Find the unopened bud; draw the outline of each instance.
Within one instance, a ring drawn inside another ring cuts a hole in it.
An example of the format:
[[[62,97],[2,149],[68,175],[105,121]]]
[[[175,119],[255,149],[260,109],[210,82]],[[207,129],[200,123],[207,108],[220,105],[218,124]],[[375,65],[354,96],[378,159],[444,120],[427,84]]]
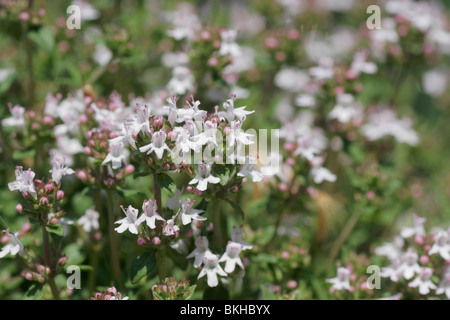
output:
[[[56,194],[56,196],[57,200],[61,200],[64,196],[64,192],[62,190],[58,190]]]
[[[154,245],[158,245],[162,242],[161,241],[159,237],[154,237],[152,240],[152,244]]]
[[[49,202],[47,197],[42,197],[40,200],[40,204],[43,205],[47,205],[48,203]]]
[[[23,208],[22,204],[17,204],[16,207],[17,212],[19,213],[23,213]]]

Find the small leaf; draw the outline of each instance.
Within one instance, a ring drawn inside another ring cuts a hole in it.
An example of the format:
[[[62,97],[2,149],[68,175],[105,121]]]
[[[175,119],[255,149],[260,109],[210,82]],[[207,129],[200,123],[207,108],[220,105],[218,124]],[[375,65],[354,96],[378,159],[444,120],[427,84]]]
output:
[[[195,292],[196,286],[198,285],[193,285],[188,288],[189,293],[185,298],[185,300],[190,300]]]
[[[162,188],[166,189],[173,195],[176,190],[176,186],[175,183],[172,178],[168,175],[164,173],[159,173],[157,177],[157,184]]]
[[[61,225],[57,224],[53,225],[47,225],[46,228],[47,232],[54,234],[60,237],[62,237],[64,235],[64,231]]]
[[[12,156],[14,160],[32,159],[34,157],[36,150],[34,149],[30,149],[32,150],[17,150],[13,152]]]
[[[243,220],[245,216],[244,212],[240,206],[240,205],[230,200],[226,199],[224,200],[227,201],[235,210],[241,217]]]
[[[155,268],[156,264],[156,259],[154,251],[148,251],[134,258],[131,264],[130,277],[132,283],[135,284],[141,280],[141,279],[147,275]]]
[[[44,286],[41,284],[36,284],[36,283],[30,286],[30,287],[25,294],[24,297],[25,300],[42,300],[45,294]]]

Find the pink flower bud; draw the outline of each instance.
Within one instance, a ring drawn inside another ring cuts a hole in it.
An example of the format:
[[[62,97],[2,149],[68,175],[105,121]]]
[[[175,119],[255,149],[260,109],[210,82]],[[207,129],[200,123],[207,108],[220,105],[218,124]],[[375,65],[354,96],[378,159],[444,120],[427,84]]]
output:
[[[285,251],[284,250],[281,254],[281,257],[286,260],[289,259],[290,255],[289,252]]]
[[[375,197],[375,193],[371,191],[370,191],[366,193],[366,198],[370,200],[374,199]]]
[[[299,254],[302,255],[306,254],[306,249],[302,248],[301,247],[298,251]]]
[[[46,184],[44,187],[45,191],[48,193],[52,192],[54,189],[54,185],[52,184]]]
[[[289,289],[293,289],[297,287],[297,282],[294,280],[290,280],[289,282],[288,280],[287,286]]]
[[[25,275],[25,279],[29,280],[30,282],[33,278],[33,277],[31,273],[27,272]]]
[[[287,35],[290,40],[296,40],[300,37],[300,33],[299,31],[295,29],[290,29],[292,30],[289,30]]]
[[[162,242],[161,241],[159,237],[154,237],[152,240],[152,244],[154,245],[158,245]]]
[[[192,186],[188,186],[186,189],[186,190],[188,193],[192,193],[193,191],[193,187]]]
[[[84,123],[84,124],[88,122],[88,116],[85,114],[81,114],[79,117],[79,121],[80,123]]]
[[[142,246],[146,244],[146,240],[143,238],[138,238],[137,243],[139,246]]]
[[[219,63],[218,59],[215,57],[213,57],[208,60],[208,64],[212,67],[214,67],[218,65]]]
[[[64,192],[62,190],[58,190],[56,194],[56,196],[57,200],[61,200],[64,196]]]
[[[286,142],[284,145],[284,149],[287,151],[294,151],[295,149],[295,144],[291,142]]]
[[[425,242],[425,241],[424,237],[420,236],[415,236],[414,241],[415,244],[420,246],[424,244]]]
[[[428,264],[430,260],[428,256],[427,255],[423,255],[419,257],[421,258],[419,259],[421,264]]]
[[[21,14],[20,12],[19,19],[23,21],[28,21],[30,18],[30,16],[28,12],[22,12]]]
[[[272,49],[276,48],[278,45],[279,44],[277,39],[274,37],[269,37],[265,39],[265,44],[267,48]]]
[[[38,130],[40,127],[41,126],[37,123],[32,123],[32,129],[34,130]]]
[[[242,184],[243,186],[246,182],[247,184],[247,178],[244,177],[242,180]]]
[[[203,31],[201,34],[201,38],[206,41],[207,41],[211,39],[211,36],[209,32],[207,31]]]
[[[167,138],[170,140],[172,140],[176,138],[176,133],[175,131],[171,131],[167,133]]]
[[[227,128],[226,126],[223,130],[224,134],[230,134],[231,130],[231,128],[227,126]]]
[[[352,281],[356,281],[357,277],[357,275],[353,273],[350,275],[350,280]]]
[[[124,170],[126,174],[130,174],[134,172],[135,171],[135,167],[133,165],[129,164],[125,166]]]
[[[100,143],[100,147],[103,148],[107,148],[108,147],[108,143],[105,141],[101,141]]]
[[[289,159],[286,159],[286,163],[290,166],[294,166],[295,164],[295,159],[291,158],[287,158]]]
[[[83,150],[84,154],[86,155],[90,155],[92,151],[90,147],[85,147]]]
[[[67,262],[67,258],[68,257],[64,256],[60,258],[58,262],[58,264],[62,266],[66,264]]]
[[[161,288],[162,291],[165,292],[169,289],[168,288],[166,285],[162,285]]]
[[[85,171],[79,171],[78,173],[77,171],[77,176],[81,181],[85,181],[87,179],[87,175]]]
[[[46,125],[50,125],[54,124],[54,121],[52,117],[48,115],[45,115],[42,119],[43,124]]]
[[[287,191],[288,189],[287,185],[285,184],[287,183],[282,183],[284,182],[280,183],[278,186],[278,189],[283,192]]]
[[[19,213],[23,213],[23,208],[22,204],[17,204],[16,207],[17,212]]]
[[[40,200],[40,204],[43,205],[47,205],[48,203],[49,202],[47,197],[42,197]]]

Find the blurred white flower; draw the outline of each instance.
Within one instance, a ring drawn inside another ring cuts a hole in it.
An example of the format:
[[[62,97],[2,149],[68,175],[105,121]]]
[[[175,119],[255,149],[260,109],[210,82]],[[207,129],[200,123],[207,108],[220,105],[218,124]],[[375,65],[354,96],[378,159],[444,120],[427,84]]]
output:
[[[124,213],[126,217],[115,222],[115,224],[119,224],[121,225],[113,230],[117,231],[118,233],[122,233],[127,230],[134,234],[138,234],[138,227],[136,223],[136,222],[139,212],[138,210],[129,205],[126,211],[122,205],[121,208]]]
[[[82,217],[78,219],[77,224],[81,226],[85,232],[90,232],[94,230],[98,230],[99,228],[99,218],[100,214],[92,207],[88,209],[87,209],[85,213]]]

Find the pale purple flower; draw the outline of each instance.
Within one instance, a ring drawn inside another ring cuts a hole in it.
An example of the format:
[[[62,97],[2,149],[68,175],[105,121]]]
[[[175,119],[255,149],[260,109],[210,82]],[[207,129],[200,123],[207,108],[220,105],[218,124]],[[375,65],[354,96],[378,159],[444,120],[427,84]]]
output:
[[[255,112],[254,110],[252,111],[246,111],[246,106],[235,108],[234,105],[236,98],[234,95],[232,98],[223,103],[223,108],[227,111],[223,112],[219,112],[219,119],[227,119],[230,123],[236,118],[241,121],[246,118],[247,115]]]
[[[118,142],[114,140],[109,140],[109,152],[107,156],[102,163],[102,165],[105,165],[110,162],[112,163],[112,169],[116,170],[117,169],[121,168],[122,164],[122,163],[126,164],[125,148],[122,142]]]
[[[175,219],[178,214],[177,212],[177,215],[168,220],[167,220],[166,224],[163,229],[163,234],[167,236],[172,236],[176,234],[180,229],[175,223]]]
[[[234,271],[237,264],[241,269],[245,269],[244,268],[241,258],[239,256],[242,250],[242,245],[239,243],[230,241],[227,245],[226,250],[226,251],[219,260],[219,262],[226,262],[225,269],[224,267],[225,272],[230,273]]]
[[[153,229],[157,228],[156,227],[156,220],[165,221],[157,211],[157,204],[155,200],[150,199],[147,201],[146,199],[143,203],[142,209],[143,211],[141,215],[136,221],[136,225],[139,226],[144,220],[149,228]]]
[[[326,283],[327,282],[332,284],[332,289],[340,291],[341,290],[347,290],[351,291],[353,290],[350,284],[350,280],[351,270],[347,268],[342,267],[338,267],[337,273],[337,277],[329,279],[326,279]]]
[[[426,218],[421,217],[416,214],[413,215],[413,220],[414,224],[413,227],[407,227],[402,229],[400,235],[404,238],[408,238],[414,236],[424,237],[426,234],[424,227],[424,224],[426,220]]]
[[[429,250],[428,254],[431,255],[438,253],[442,258],[446,260],[450,260],[450,252],[449,233],[446,231],[439,231],[434,237],[434,243],[430,250]]]
[[[126,211],[122,205],[121,207],[126,217],[122,219],[115,222],[115,224],[119,224],[121,225],[113,230],[117,231],[118,233],[122,233],[127,230],[134,234],[138,234],[138,226],[136,222],[139,212],[138,210],[129,205]]]
[[[10,242],[4,246],[0,252],[0,258],[2,258],[9,254],[13,256],[19,253],[20,255],[24,255],[25,253],[25,249],[21,243],[18,239],[19,232],[10,233],[9,231],[6,231],[7,236],[10,238]]]
[[[204,210],[202,210],[194,209],[193,207],[195,203],[195,200],[187,199],[185,199],[185,200],[181,202],[181,218],[184,226],[185,225],[190,224],[192,220],[203,221],[207,219],[208,218],[199,215],[199,214],[204,212]]]
[[[165,150],[166,150],[170,153],[173,153],[172,152],[167,145],[165,141],[166,141],[166,134],[164,131],[160,130],[152,135],[152,142],[149,144],[145,146],[139,148],[140,152],[150,154],[153,152],[155,153],[158,159],[162,159]]]
[[[98,230],[99,228],[99,218],[100,214],[93,207],[88,209],[87,209],[85,213],[82,217],[78,219],[77,223],[81,226],[85,232],[90,232],[94,230]]]
[[[205,254],[204,258],[203,259],[203,264],[204,266],[199,275],[198,278],[199,279],[206,275],[207,276],[207,280],[208,286],[212,287],[216,287],[218,284],[218,275],[221,276],[226,277],[227,275],[220,265],[219,264],[218,258],[216,255],[212,254]]]
[[[37,199],[37,194],[34,185],[34,181],[35,173],[29,169],[25,172],[23,171],[23,167],[19,166],[17,166],[15,172],[16,177],[16,181],[8,183],[8,187],[10,191],[18,190],[23,193],[27,193],[31,194],[33,198]]]
[[[246,242],[242,240],[242,226],[241,226],[238,228],[234,226],[233,227],[231,233],[231,241],[235,243],[239,243],[241,246],[242,250],[246,250],[254,248],[253,247],[253,245]]]
[[[410,287],[416,288],[418,287],[419,288],[419,292],[421,295],[425,295],[429,294],[431,290],[435,290],[438,288],[437,287],[430,279],[433,273],[433,269],[425,267],[422,267],[419,273],[419,276],[414,279],[414,280],[407,285]]]
[[[412,250],[407,250],[402,256],[401,260],[401,264],[399,267],[398,271],[399,275],[401,275],[407,280],[411,279],[416,273],[420,273],[421,269],[421,268],[418,263],[418,256],[417,252]]]
[[[205,191],[207,188],[208,183],[215,184],[219,183],[221,178],[215,177],[211,174],[211,165],[209,164],[202,163],[198,165],[198,171],[195,177],[188,183],[191,184],[197,184],[197,189],[201,191]]]
[[[254,182],[258,182],[262,180],[264,175],[254,168],[256,164],[257,160],[257,158],[256,157],[246,156],[245,159],[245,163],[237,174],[238,176],[245,177],[250,176],[251,180]]]
[[[16,106],[9,108],[12,115],[12,117],[8,118],[2,120],[2,125],[5,126],[14,126],[18,128],[19,129],[23,129],[25,125],[24,112],[25,114],[25,108],[22,107],[18,105],[14,105]]]
[[[52,163],[52,168],[49,173],[52,173],[52,180],[56,182],[57,184],[60,183],[61,179],[64,175],[71,175],[75,173],[75,171],[67,166],[66,163],[66,156],[65,156],[60,157],[54,153],[52,155],[51,165]]]
[[[203,236],[199,236],[195,241],[196,248],[186,257],[187,259],[194,258],[194,267],[197,268],[201,266],[203,262],[203,259],[205,255],[212,254],[208,247],[209,247],[209,243],[207,237]]]

